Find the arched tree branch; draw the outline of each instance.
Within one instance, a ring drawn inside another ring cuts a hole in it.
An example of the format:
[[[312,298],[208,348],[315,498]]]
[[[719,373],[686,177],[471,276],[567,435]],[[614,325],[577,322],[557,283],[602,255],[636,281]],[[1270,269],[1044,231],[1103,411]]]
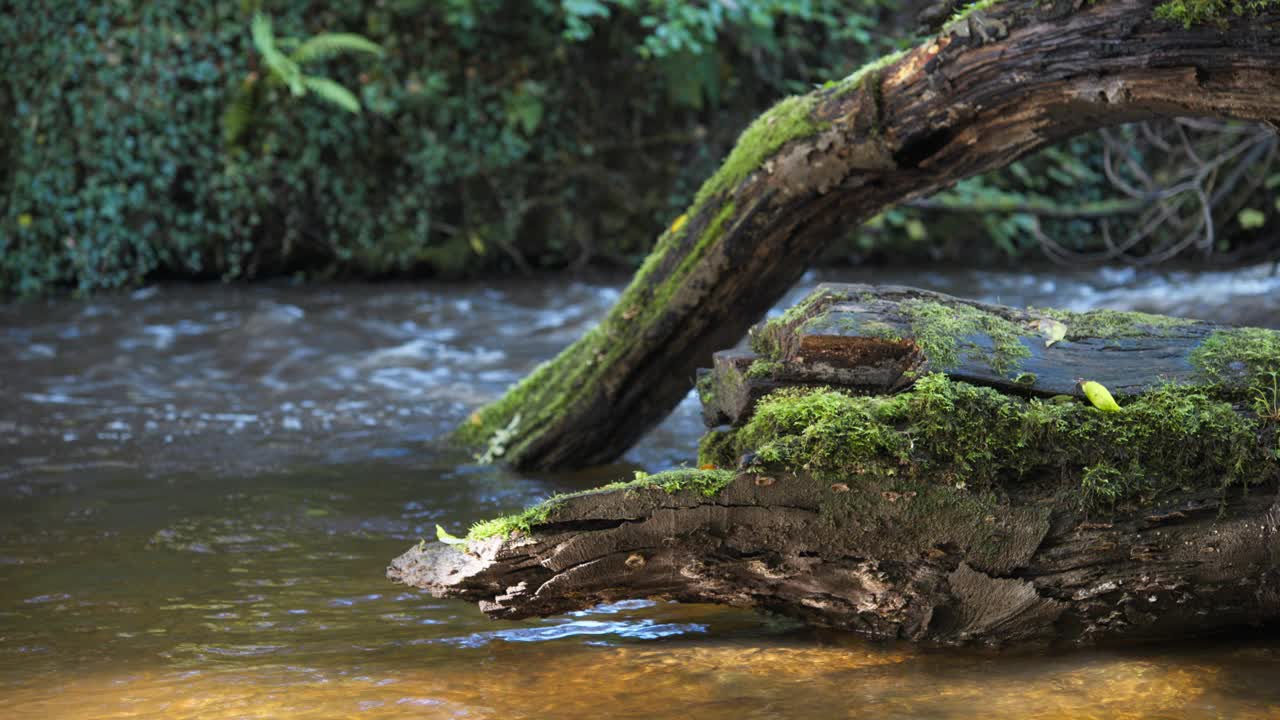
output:
[[[1001,167],[1032,151],[1087,130],[1162,116],[1207,116],[1266,121],[1280,118],[1280,15],[1272,11],[1188,28],[1154,18],[1154,3],[1135,0],[1062,1],[1008,0],[960,19],[916,47],[805,96],[785,100],[754,123],[687,213],[669,227],[616,306],[598,326],[465,424],[458,436],[521,468],[586,466],[614,459],[668,413],[691,388],[695,367],[709,365],[711,352],[732,344],[787,291],[840,228],[868,219],[886,207],[935,192],[963,178]]]

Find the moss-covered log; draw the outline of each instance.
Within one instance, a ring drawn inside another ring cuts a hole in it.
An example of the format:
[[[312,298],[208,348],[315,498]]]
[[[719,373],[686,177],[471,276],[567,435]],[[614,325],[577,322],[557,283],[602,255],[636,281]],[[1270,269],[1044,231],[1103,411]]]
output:
[[[462,546],[421,545],[394,561],[390,576],[440,595],[477,600],[490,615],[514,618],[563,612],[621,598],[655,596],[760,607],[875,636],[944,643],[1046,641],[1073,643],[1180,637],[1280,618],[1280,331],[1225,327],[1142,314],[1031,312],[972,304],[907,288],[825,287],[755,336],[775,360],[723,355],[717,372],[774,384],[738,426],[706,434],[698,463],[723,469],[674,471],[549,500],[521,513],[475,525]],[[1145,371],[1090,366],[1124,388],[1118,410],[1068,395],[1042,397],[1008,377],[1014,360],[1045,368],[1057,362],[1049,353],[1097,342],[1140,355]],[[825,377],[855,377],[856,389],[786,383],[804,373],[797,352],[823,359]],[[1048,349],[1042,336],[1022,333],[1032,320],[1061,322]],[[991,353],[1004,344],[1011,365],[991,376]],[[944,366],[978,368],[964,378],[936,371]],[[894,352],[866,344],[871,322],[888,329],[868,336]],[[915,360],[888,362],[901,349]],[[919,374],[903,386],[904,366]],[[1156,341],[1173,351],[1149,350]]]
[[[928,372],[943,372],[950,378],[1029,396],[1083,396],[1077,381],[1082,378],[1100,382],[1119,397],[1134,396],[1168,383],[1213,388],[1219,394],[1247,395],[1255,379],[1243,363],[1233,368],[1212,361],[1226,338],[1257,332],[1181,318],[1108,310],[1083,312],[990,305],[907,287],[824,284],[784,315],[751,329],[752,352],[724,351],[714,355],[712,369],[700,377],[698,385],[708,426],[740,425],[749,418],[756,401],[778,388],[834,385],[865,394],[883,394],[901,389]]]
[[[615,458],[665,415],[691,387],[696,367],[708,365],[712,351],[731,346],[792,285],[841,225],[863,221],[892,204],[943,188],[962,178],[999,167],[1049,143],[1097,127],[1163,115],[1204,115],[1268,121],[1280,117],[1280,19],[1273,2],[1253,4],[1240,16],[1214,3],[1202,3],[1213,21],[1184,13],[1155,18],[1155,4],[1136,0],[1007,0],[979,3],[932,38],[807,95],[785,100],[751,125],[716,175],[706,182],[689,211],[672,223],[615,307],[599,325],[496,402],[473,415],[457,435],[490,459],[501,458],[524,468],[584,466]]]

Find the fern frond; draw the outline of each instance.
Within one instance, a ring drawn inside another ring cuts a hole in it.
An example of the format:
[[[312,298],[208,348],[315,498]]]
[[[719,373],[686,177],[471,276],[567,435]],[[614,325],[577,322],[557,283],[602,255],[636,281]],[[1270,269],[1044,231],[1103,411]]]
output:
[[[302,80],[307,89],[326,101],[354,113],[359,113],[361,109],[361,104],[355,95],[345,87],[334,81],[327,78],[316,76],[303,76]]]
[[[264,57],[276,51],[272,22],[268,16],[260,12],[254,15],[251,22],[251,33],[253,42],[256,48]]]
[[[307,39],[291,54],[291,59],[298,64],[305,64],[329,59],[345,53],[366,53],[381,57],[384,53],[383,49],[377,44],[360,35],[351,33],[321,33]]]
[[[298,96],[305,94],[301,71],[297,64],[277,48],[270,18],[262,13],[256,13],[252,21],[251,30],[253,41],[271,75],[278,81],[289,87],[293,95]]]

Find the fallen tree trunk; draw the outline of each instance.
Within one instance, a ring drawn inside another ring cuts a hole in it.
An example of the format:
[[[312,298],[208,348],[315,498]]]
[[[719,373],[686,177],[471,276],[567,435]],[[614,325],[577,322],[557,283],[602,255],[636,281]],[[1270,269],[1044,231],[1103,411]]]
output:
[[[1243,389],[1248,380],[1243,368],[1209,377],[1196,362],[1206,340],[1230,328],[1212,323],[1133,312],[1102,310],[1080,313],[1051,309],[1018,309],[976,302],[908,287],[824,283],[783,317],[755,326],[751,332],[753,352],[723,351],[713,355],[713,368],[701,376],[698,385],[708,427],[743,424],[760,398],[780,388],[834,385],[869,395],[898,391],[925,372],[940,371],[955,380],[992,387],[1007,393],[1045,397],[1068,395],[1083,397],[1077,382],[1082,378],[1100,382],[1118,396],[1134,396],[1163,384],[1216,382],[1220,390]]]
[[[626,598],[653,596],[763,608],[877,637],[941,643],[1093,642],[1167,638],[1280,620],[1280,384],[1280,333],[1137,314],[1028,312],[966,302],[908,288],[826,287],[756,336],[779,369],[772,389],[734,429],[708,433],[699,462],[735,470],[674,471],[551,500],[518,515],[479,524],[461,546],[424,543],[393,561],[389,576],[441,596],[474,599],[490,616],[512,618],[559,613]],[[1007,378],[1023,363],[1057,379],[1077,362],[1125,385],[1119,411],[1104,411],[1074,397],[1043,398]],[[808,357],[821,358],[819,374],[855,379],[856,391],[787,383],[809,371]],[[1062,338],[1046,349],[1042,335],[1023,336],[1030,319],[1062,322]],[[1126,348],[1143,359],[1139,368],[1107,360]],[[946,319],[948,334],[920,324],[920,317]],[[1004,343],[1007,366],[993,357]],[[918,372],[904,386],[903,366]]]
[[[671,410],[692,385],[695,368],[709,364],[711,352],[732,345],[795,281],[840,227],[866,220],[888,206],[942,189],[962,178],[1002,166],[1031,151],[1086,130],[1163,115],[1202,115],[1266,121],[1280,117],[1280,34],[1272,29],[1280,16],[1269,2],[1257,5],[1261,13],[1241,18],[1208,5],[1185,18],[1201,22],[1191,27],[1153,18],[1154,4],[1140,1],[1006,0],[949,24],[938,36],[806,96],[787,99],[753,123],[718,172],[701,189],[691,209],[668,229],[617,304],[599,325],[496,402],[473,415],[458,433],[460,441],[484,449],[483,456],[527,468],[581,467],[614,459]]]
[[[392,578],[442,596],[473,600],[491,617],[512,619],[557,614],[627,598],[650,597],[756,607],[877,637],[948,644],[1032,642],[1082,644],[1121,640],[1167,639],[1280,620],[1280,508],[1272,485],[1227,497],[1229,516],[1219,519],[1222,497],[1215,490],[1176,494],[1158,506],[1097,522],[1035,502],[996,504],[975,513],[961,505],[947,510],[951,491],[875,478],[849,490],[808,475],[742,473],[712,499],[694,491],[618,490],[566,500],[531,535],[478,542],[471,552],[437,543],[404,553],[388,569]],[[843,523],[828,522],[834,506],[858,509]]]

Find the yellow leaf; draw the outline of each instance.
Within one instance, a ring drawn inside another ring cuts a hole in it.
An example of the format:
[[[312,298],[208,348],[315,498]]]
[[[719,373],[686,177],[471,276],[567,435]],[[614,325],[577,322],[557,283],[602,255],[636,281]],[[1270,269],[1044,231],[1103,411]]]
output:
[[[685,224],[687,220],[687,214],[682,214],[674,220],[669,229],[669,232],[673,234],[678,232]]]
[[[27,213],[23,213],[18,216],[18,223],[20,227],[24,229],[29,227],[33,222],[33,218],[31,214]]]
[[[1082,381],[1081,387],[1086,397],[1093,406],[1104,412],[1119,412],[1121,409],[1107,388],[1098,382],[1092,381]]]

